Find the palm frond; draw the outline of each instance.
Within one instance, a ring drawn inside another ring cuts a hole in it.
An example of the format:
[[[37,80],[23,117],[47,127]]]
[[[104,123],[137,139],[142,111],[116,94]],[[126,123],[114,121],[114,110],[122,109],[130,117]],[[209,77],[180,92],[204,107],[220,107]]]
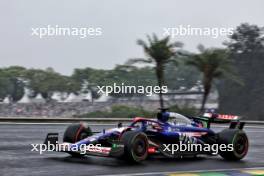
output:
[[[148,59],[140,58],[131,58],[133,59],[129,59],[125,64],[126,65],[132,65],[136,63],[144,63],[148,64],[153,63],[153,60],[149,58]]]

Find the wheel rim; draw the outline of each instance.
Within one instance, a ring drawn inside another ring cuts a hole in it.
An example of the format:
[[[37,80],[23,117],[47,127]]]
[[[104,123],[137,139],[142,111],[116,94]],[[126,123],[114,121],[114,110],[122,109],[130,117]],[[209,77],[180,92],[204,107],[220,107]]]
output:
[[[236,140],[234,146],[235,151],[238,155],[242,155],[246,154],[248,146],[248,142],[247,137],[243,135],[239,135]]]
[[[146,148],[147,145],[145,140],[143,139],[136,139],[135,141],[132,149],[134,154],[136,155],[134,156],[140,157],[144,156],[146,154],[147,148],[146,150],[147,146]]]

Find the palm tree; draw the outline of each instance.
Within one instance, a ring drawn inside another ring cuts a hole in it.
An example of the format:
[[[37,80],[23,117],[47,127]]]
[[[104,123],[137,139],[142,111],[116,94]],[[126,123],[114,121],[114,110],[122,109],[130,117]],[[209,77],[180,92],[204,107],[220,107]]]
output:
[[[172,59],[175,57],[177,53],[175,49],[178,47],[182,47],[182,44],[178,42],[172,43],[171,44],[169,36],[166,37],[162,39],[158,39],[158,38],[154,33],[152,37],[148,35],[147,36],[148,43],[142,40],[138,40],[137,43],[138,45],[142,46],[147,58],[143,58],[131,59],[128,62],[128,64],[141,63],[155,64],[155,70],[158,83],[158,85],[160,88],[165,85],[164,76],[164,70],[165,64],[169,62],[170,61],[176,61]],[[160,108],[164,108],[163,96],[161,90],[159,94]]]
[[[189,60],[187,60],[186,64],[191,65],[197,68],[202,74],[203,75],[202,82],[204,90],[203,94],[202,103],[200,110],[200,112],[204,112],[205,104],[206,102],[212,86],[214,79],[219,79],[227,75],[227,74],[232,77],[235,74],[232,71],[230,64],[230,60],[228,59],[228,55],[226,50],[220,49],[216,49],[210,48],[212,49],[206,49],[201,45],[197,47],[201,52],[200,54],[196,54],[192,56],[191,56]]]

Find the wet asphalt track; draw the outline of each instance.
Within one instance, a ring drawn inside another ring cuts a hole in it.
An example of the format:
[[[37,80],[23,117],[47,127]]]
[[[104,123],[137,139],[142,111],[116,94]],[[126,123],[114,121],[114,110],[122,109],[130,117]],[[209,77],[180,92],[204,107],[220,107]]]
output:
[[[133,165],[111,158],[86,157],[81,159],[73,158],[64,153],[46,153],[41,155],[35,152],[31,152],[31,143],[42,143],[48,132],[59,132],[61,137],[67,125],[63,124],[13,124],[0,124],[0,176],[57,176],[82,176],[99,175],[122,174],[142,173],[165,172],[183,171],[202,170],[243,168],[260,167],[264,167],[264,127],[251,128],[251,127],[246,128],[250,141],[249,153],[245,159],[239,162],[228,162],[223,160],[219,157],[190,159],[159,159],[155,158],[147,160],[143,164]],[[92,129],[97,131],[103,128],[108,128],[111,126],[92,126]]]

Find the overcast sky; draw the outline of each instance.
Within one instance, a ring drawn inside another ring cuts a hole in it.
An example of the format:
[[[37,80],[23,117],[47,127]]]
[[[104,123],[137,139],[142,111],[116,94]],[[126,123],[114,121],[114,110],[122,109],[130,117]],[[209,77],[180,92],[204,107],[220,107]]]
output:
[[[146,34],[156,33],[162,35],[164,27],[176,27],[180,25],[190,25],[194,27],[235,27],[243,22],[264,26],[264,0],[223,0],[219,1],[213,0],[134,0],[73,0],[42,0],[44,1],[30,0],[25,1],[19,0],[2,0],[0,3],[0,59],[1,63],[0,67],[6,67],[12,65],[20,65],[29,68],[42,68],[53,67],[55,70],[64,74],[71,74],[74,68],[94,67],[97,68],[112,68],[117,64],[123,64],[128,58],[143,57],[142,49],[136,44],[136,40],[140,38],[144,39]],[[64,27],[101,27],[103,34],[98,37],[81,39],[77,37],[52,37],[41,39],[35,36],[31,36],[32,28],[48,26],[46,25],[58,25]],[[185,49],[195,51],[197,44],[201,43],[208,47],[218,47],[227,37],[221,37],[214,39],[209,36],[190,36],[186,37],[173,38],[174,41],[178,40],[185,43]]]

